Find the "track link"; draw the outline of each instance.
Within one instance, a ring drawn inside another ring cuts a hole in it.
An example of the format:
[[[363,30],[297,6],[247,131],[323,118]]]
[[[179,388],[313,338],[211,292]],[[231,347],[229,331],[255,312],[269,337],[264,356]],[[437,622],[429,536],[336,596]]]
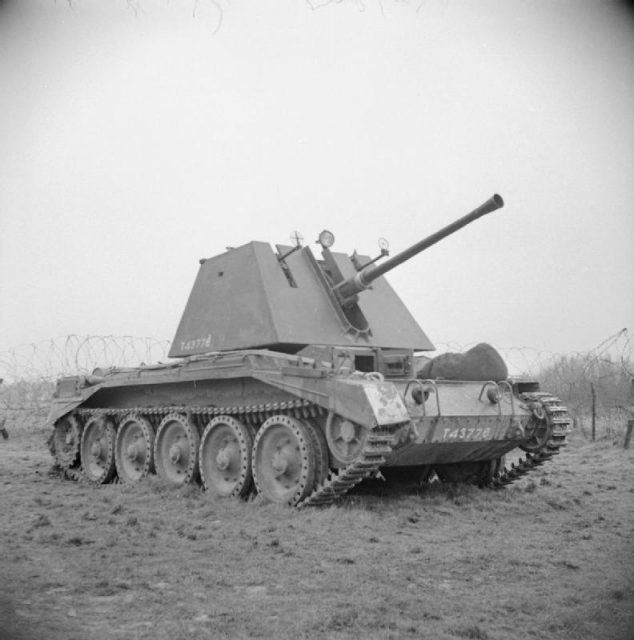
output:
[[[299,418],[313,418],[323,414],[324,410],[320,407],[305,400],[298,399],[250,405],[237,405],[224,407],[192,406],[177,405],[158,407],[132,407],[120,409],[107,408],[77,409],[72,413],[83,417],[103,415],[112,416],[122,416],[131,413],[153,417],[161,419],[171,413],[199,416],[204,419],[210,419],[219,415],[228,415],[238,417],[250,424],[259,424],[277,413],[284,413]]]

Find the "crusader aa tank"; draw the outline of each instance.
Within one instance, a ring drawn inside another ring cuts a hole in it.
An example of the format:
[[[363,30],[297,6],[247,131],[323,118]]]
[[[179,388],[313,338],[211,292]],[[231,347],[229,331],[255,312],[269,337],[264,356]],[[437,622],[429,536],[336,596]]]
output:
[[[376,259],[330,251],[335,238],[328,230],[320,233],[321,260],[307,247],[277,246],[255,241],[200,262],[200,268],[169,353],[170,363],[134,368],[96,369],[93,374],[59,378],[48,421],[53,425],[51,440],[56,462],[69,476],[95,483],[134,482],[153,472],[174,485],[200,480],[207,491],[216,496],[244,496],[256,491],[264,500],[301,506],[329,503],[367,477],[383,474],[422,480],[434,472],[442,481],[473,481],[493,487],[504,485],[549,459],[564,445],[571,420],[557,398],[539,391],[538,383],[489,373],[452,375],[453,379],[415,375],[416,354],[435,348],[382,275],[481,216],[504,206],[497,194],[469,214],[390,259],[385,246]],[[508,470],[502,463],[505,454],[518,446],[528,454]]]

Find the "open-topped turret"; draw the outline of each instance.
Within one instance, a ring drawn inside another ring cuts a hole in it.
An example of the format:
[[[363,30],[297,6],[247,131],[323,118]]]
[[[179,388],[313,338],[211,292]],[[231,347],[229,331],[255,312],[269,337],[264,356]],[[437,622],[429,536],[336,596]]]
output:
[[[212,258],[203,260],[169,353],[172,358],[227,350],[263,348],[295,354],[310,344],[337,346],[365,346],[385,348],[405,348],[420,351],[433,350],[434,346],[383,275],[480,217],[503,206],[503,199],[496,194],[475,210],[384,262],[363,266],[369,258],[330,251],[334,236],[326,231],[319,235],[323,259],[317,260],[309,247],[292,247],[277,245],[277,255],[266,242],[252,242]]]

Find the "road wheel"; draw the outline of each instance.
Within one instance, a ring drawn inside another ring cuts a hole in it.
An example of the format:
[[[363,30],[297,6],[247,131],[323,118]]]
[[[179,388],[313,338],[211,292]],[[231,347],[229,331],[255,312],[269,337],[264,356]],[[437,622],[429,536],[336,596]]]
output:
[[[153,470],[153,460],[154,430],[147,418],[134,414],[129,414],[122,419],[119,425],[115,441],[115,465],[119,479],[126,484],[136,482],[147,476]]]
[[[316,487],[322,484],[326,480],[329,470],[329,451],[327,442],[324,433],[318,424],[312,421],[307,426],[312,438],[315,452],[316,462],[315,479],[314,483]]]
[[[254,441],[252,466],[255,486],[260,495],[267,501],[295,505],[307,496],[313,489],[320,464],[317,457],[315,441],[310,426],[299,420],[285,415],[277,415],[266,420],[257,433]]]
[[[115,474],[115,429],[112,421],[103,416],[96,416],[89,419],[84,428],[81,439],[80,454],[83,473],[86,479],[95,484],[101,484],[109,482]]]
[[[229,416],[217,416],[211,420],[205,429],[200,442],[199,455],[199,467],[202,484],[209,493],[215,496],[223,497],[236,496],[243,497],[249,492],[252,482],[251,464],[253,440],[254,433],[252,428]]]
[[[174,486],[179,486],[194,481],[198,471],[198,452],[200,441],[197,429],[186,416],[178,414],[169,414],[161,422],[158,428],[154,445],[154,454],[156,471],[159,476]]]

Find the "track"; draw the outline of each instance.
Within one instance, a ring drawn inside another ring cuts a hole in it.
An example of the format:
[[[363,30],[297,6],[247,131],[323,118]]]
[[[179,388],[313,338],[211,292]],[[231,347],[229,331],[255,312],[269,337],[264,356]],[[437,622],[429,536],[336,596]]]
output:
[[[171,413],[184,414],[193,418],[198,422],[201,434],[206,423],[216,416],[221,415],[228,415],[238,418],[248,424],[258,426],[268,418],[279,413],[293,416],[300,419],[316,418],[325,412],[318,406],[301,399],[293,400],[266,403],[251,405],[237,405],[225,407],[194,406],[186,407],[180,405],[157,407],[133,407],[118,409],[111,408],[77,409],[70,414],[71,418],[79,425],[79,435],[83,429],[83,425],[91,418],[103,416],[121,418],[133,414],[147,417],[155,430],[163,418]],[[79,458],[79,440],[77,440],[77,454],[74,458],[68,454],[60,455],[55,452],[52,436],[49,442],[49,446],[62,475],[72,480],[80,482],[89,482],[83,472]],[[115,475],[114,483],[119,481]]]
[[[292,400],[262,404],[226,407],[191,407],[175,406],[155,408],[139,407],[120,409],[78,409],[72,415],[82,423],[94,416],[122,417],[134,413],[146,416],[156,425],[162,418],[170,413],[185,413],[198,421],[200,425],[218,415],[228,415],[236,417],[256,426],[271,416],[281,413],[299,418],[314,418],[324,414],[322,408],[303,400]],[[312,493],[297,504],[299,508],[331,504],[363,480],[376,474],[392,450],[393,434],[402,425],[394,425],[387,428],[377,428],[369,432],[359,458],[341,470],[330,471],[323,483],[316,486]],[[521,399],[543,409],[548,431],[543,446],[537,450],[526,454],[525,458],[495,474],[483,485],[495,489],[501,488],[521,478],[553,458],[565,445],[571,422],[567,410],[556,397],[544,392],[522,394]],[[86,481],[78,458],[70,463],[68,455],[63,459],[55,458],[66,477],[81,482]]]
[[[537,403],[543,408],[548,425],[548,430],[546,441],[541,449],[531,453],[527,453],[525,459],[520,458],[517,463],[505,468],[491,479],[486,486],[496,489],[501,488],[519,479],[539,467],[559,453],[566,444],[567,435],[571,427],[571,420],[566,408],[557,397],[545,392],[521,393],[521,399],[532,404]]]
[[[357,460],[343,469],[331,472],[323,483],[316,487],[311,494],[297,505],[298,507],[315,506],[330,504],[364,479],[376,473],[392,450],[393,433],[400,425],[396,425],[389,429],[376,429],[371,431],[366,438],[363,449]]]

